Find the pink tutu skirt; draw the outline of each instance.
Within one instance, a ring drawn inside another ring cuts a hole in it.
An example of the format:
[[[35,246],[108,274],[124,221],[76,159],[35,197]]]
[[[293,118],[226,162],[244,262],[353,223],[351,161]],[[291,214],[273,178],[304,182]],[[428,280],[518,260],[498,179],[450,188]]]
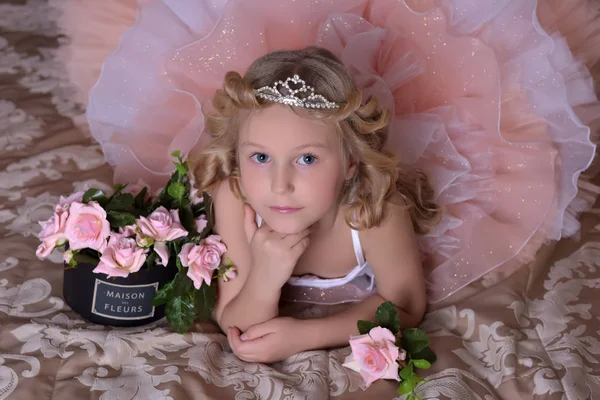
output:
[[[105,59],[98,81],[90,92],[87,114],[92,134],[102,146],[108,162],[115,167],[116,182],[135,182],[140,179],[155,187],[164,183],[173,169],[170,154],[174,149],[186,152],[204,139],[202,107],[208,103],[228,70],[244,71],[254,59],[270,51],[316,45],[327,48],[337,55],[354,75],[364,93],[376,96],[393,111],[388,145],[398,154],[403,164],[423,169],[430,177],[444,211],[443,221],[435,230],[420,239],[431,304],[439,301],[493,270],[512,270],[532,259],[542,243],[575,234],[579,228],[577,215],[595,200],[594,188],[579,175],[591,166],[595,153],[590,126],[600,115],[593,79],[587,67],[597,61],[600,45],[597,12],[585,1],[483,0],[333,0],[321,1],[277,0],[141,0],[134,25],[121,36],[116,50]]]

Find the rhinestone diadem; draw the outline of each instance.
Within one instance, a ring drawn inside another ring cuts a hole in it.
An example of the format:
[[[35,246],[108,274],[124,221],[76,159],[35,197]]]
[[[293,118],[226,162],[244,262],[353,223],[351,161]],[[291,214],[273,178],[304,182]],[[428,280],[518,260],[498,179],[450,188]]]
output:
[[[266,100],[279,103],[297,107],[312,108],[320,109],[325,108],[331,109],[339,107],[339,104],[328,100],[323,96],[314,92],[314,88],[306,84],[307,83],[297,75],[288,78],[284,81],[279,80],[271,86],[266,86],[253,90],[256,96]]]

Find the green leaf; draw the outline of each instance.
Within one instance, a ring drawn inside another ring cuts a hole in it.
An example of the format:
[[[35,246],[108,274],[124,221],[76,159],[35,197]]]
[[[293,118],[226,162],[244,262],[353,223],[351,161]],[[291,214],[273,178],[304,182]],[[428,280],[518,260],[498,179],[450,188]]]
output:
[[[403,331],[401,340],[402,346],[400,346],[404,349],[410,354],[411,358],[418,358],[420,359],[425,357],[415,357],[415,354],[425,349],[429,344],[429,338],[425,332],[418,328],[410,328]]]
[[[182,175],[186,175],[187,173],[187,171],[185,167],[180,163],[174,163],[178,172]]]
[[[173,290],[173,281],[171,281],[166,284],[154,294],[152,301],[152,305],[155,306],[160,306],[167,303],[168,299],[171,297]]]
[[[179,214],[181,222],[185,229],[189,232],[195,232],[196,230],[195,221],[192,209],[190,203],[188,199],[184,199],[179,210]]]
[[[164,206],[168,209],[172,209],[171,208],[167,201],[168,193],[168,189],[171,184],[177,182],[177,173],[173,173],[170,178],[168,182],[154,199],[149,208],[151,212],[160,206]]]
[[[146,260],[146,265],[150,268],[154,267],[155,265],[157,255],[155,251],[150,251],[152,252],[149,252],[147,257]]]
[[[376,321],[379,326],[389,329],[392,333],[396,334],[400,329],[400,324],[398,315],[396,307],[390,302],[388,301],[381,304],[376,311]]]
[[[404,380],[401,382],[397,391],[398,394],[403,395],[412,392],[415,386],[414,382],[412,380],[408,379],[409,380]]]
[[[202,203],[199,203],[191,205],[194,217],[195,218],[196,218],[203,214],[204,214],[204,204]]]
[[[119,192],[124,189],[127,185],[123,185],[123,184],[118,183],[113,186],[113,190],[116,192]]]
[[[408,395],[406,400],[415,400],[416,398],[416,396],[412,393],[408,394]]]
[[[145,186],[137,195],[134,199],[134,207],[139,209],[144,208],[145,204],[145,202],[148,190]]]
[[[133,225],[135,222],[135,216],[129,212],[117,211],[108,211],[107,218],[110,223],[111,227],[124,227],[129,225]]]
[[[411,354],[411,357],[415,359],[422,359],[427,361],[431,364],[433,364],[437,359],[437,358],[435,354],[431,348],[427,346],[422,350],[413,354]]]
[[[416,368],[423,369],[428,369],[431,367],[431,363],[428,361],[424,359],[413,359],[412,362]]]
[[[124,193],[126,194],[121,194],[115,197],[111,200],[108,203],[105,207],[106,211],[129,211],[132,207],[134,203],[134,196],[129,193]]]
[[[175,183],[171,183],[168,187],[168,194],[172,197],[176,199],[182,199],[185,192],[185,188],[184,185],[178,182],[173,182]]]
[[[208,236],[210,232],[212,232],[214,225],[214,217],[212,204],[212,199],[205,191],[202,194],[205,214],[207,219],[207,223],[206,227],[202,233],[202,238]]]
[[[73,258],[77,264],[82,263],[86,263],[91,264],[95,266],[99,263],[99,259],[86,254],[84,254],[80,252],[74,252]]]
[[[191,292],[194,288],[193,282],[186,274],[182,272],[178,272],[176,276],[173,281],[173,292],[175,296],[183,296]]]
[[[400,371],[400,377],[404,380],[410,379],[415,375],[413,367],[413,365],[409,363],[407,366]]]
[[[193,303],[191,301],[188,296],[184,297],[176,297],[172,298],[167,302],[165,312],[168,323],[177,333],[182,334],[188,332],[194,321],[196,316]]]
[[[180,150],[176,150],[171,153],[171,156],[175,158],[179,158],[181,154]]]
[[[217,297],[216,286],[210,285],[203,283],[200,288],[195,294],[195,307],[196,313],[200,321],[206,321],[210,320],[213,311],[216,305]]]
[[[84,194],[83,199],[83,203],[89,203],[90,201],[94,201],[98,202],[101,206],[105,205],[108,199],[103,191],[99,189],[92,188],[87,190]]]
[[[369,333],[371,329],[377,326],[376,324],[371,321],[359,320],[357,323],[358,330],[361,335],[363,335]]]

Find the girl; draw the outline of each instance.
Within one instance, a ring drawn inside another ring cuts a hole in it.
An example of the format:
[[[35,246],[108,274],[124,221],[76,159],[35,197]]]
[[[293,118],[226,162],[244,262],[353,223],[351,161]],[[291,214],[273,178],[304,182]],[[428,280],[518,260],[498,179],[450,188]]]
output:
[[[356,321],[373,319],[376,309],[383,301],[390,301],[397,307],[403,328],[415,326],[421,321],[426,307],[425,285],[415,235],[424,233],[440,219],[439,207],[433,202],[433,191],[422,174],[401,169],[395,157],[384,149],[388,114],[373,97],[364,102],[353,78],[333,54],[321,48],[310,47],[302,50],[273,52],[256,60],[242,78],[236,71],[227,73],[223,87],[213,98],[213,110],[206,115],[210,142],[189,154],[199,190],[209,191],[214,199],[215,229],[227,246],[227,256],[237,266],[239,274],[235,281],[219,282],[219,293],[215,316],[236,355],[246,361],[269,363],[283,359],[301,351],[345,345],[352,334],[357,334]],[[279,316],[279,303],[286,300],[328,303],[356,302],[342,313],[320,319],[302,320]]]

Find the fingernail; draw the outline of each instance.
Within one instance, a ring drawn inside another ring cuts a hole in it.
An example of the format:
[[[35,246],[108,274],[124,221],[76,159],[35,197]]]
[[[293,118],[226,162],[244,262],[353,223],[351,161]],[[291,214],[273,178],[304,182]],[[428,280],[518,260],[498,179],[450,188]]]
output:
[[[246,334],[242,334],[240,337],[241,340],[243,341],[247,340],[247,336]]]

